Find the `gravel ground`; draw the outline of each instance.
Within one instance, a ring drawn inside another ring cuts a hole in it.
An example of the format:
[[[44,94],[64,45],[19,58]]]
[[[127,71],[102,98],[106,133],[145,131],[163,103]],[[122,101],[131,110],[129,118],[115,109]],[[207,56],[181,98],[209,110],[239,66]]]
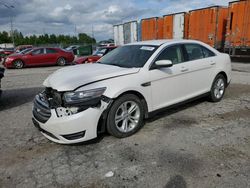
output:
[[[43,137],[32,124],[31,117],[32,102],[34,95],[42,89],[42,81],[59,67],[32,68],[20,70],[7,70],[2,84],[4,90],[0,106],[0,187],[22,187],[26,188],[41,187],[163,187],[167,188],[204,187],[232,187],[243,188],[250,187],[250,80],[250,64],[235,64],[233,66],[233,79],[223,100],[219,103],[211,103],[201,99],[159,114],[155,117],[146,121],[145,125],[138,133],[131,137],[123,139],[119,139],[106,135],[92,142],[73,146],[55,144]]]

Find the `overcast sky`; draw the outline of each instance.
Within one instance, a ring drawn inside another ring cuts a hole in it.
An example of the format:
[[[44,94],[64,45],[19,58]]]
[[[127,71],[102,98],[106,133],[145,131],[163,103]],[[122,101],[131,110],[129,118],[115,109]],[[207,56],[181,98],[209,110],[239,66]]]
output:
[[[160,16],[171,13],[185,11],[215,5],[228,5],[229,0],[149,0],[0,0],[0,31],[4,30],[9,31],[10,29],[10,17],[13,16],[14,29],[21,31],[25,35],[35,34],[37,35],[45,33],[65,34],[74,35],[75,33],[75,27],[77,33],[82,32],[92,35],[92,27],[93,25],[94,35],[98,41],[105,39],[113,38],[113,25],[128,21],[155,16]],[[7,8],[6,5],[9,6],[14,6],[14,8]]]

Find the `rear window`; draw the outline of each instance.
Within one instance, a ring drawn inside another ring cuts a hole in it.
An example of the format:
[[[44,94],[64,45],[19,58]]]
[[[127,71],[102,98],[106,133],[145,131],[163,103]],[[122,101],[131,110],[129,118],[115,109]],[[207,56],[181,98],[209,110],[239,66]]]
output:
[[[184,45],[188,56],[188,60],[195,60],[211,57],[216,55],[213,52],[206,48],[198,44],[186,44]]]
[[[46,54],[53,54],[58,52],[54,49],[51,49],[47,48],[46,50]]]

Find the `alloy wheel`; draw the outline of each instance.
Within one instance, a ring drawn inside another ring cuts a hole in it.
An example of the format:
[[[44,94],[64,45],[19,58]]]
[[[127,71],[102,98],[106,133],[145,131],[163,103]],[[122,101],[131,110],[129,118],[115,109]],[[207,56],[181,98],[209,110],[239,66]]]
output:
[[[115,114],[115,124],[117,128],[120,132],[127,133],[135,129],[137,126],[139,122],[141,114],[140,113],[140,109],[137,103],[133,101],[126,101],[119,106]]]

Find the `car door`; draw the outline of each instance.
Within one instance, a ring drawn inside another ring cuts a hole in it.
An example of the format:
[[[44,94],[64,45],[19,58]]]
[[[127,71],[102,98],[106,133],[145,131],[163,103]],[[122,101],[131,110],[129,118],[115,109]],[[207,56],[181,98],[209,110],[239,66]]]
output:
[[[211,51],[205,47],[198,44],[184,44],[184,53],[186,54],[187,62],[185,63],[187,68],[186,72],[189,73],[189,78],[188,83],[189,91],[190,89],[189,97],[194,97],[207,92],[211,90],[210,89],[213,79],[213,71],[214,73],[216,63],[215,58],[215,54]]]
[[[182,45],[175,45],[166,48],[161,52],[152,65],[149,72],[151,83],[152,96],[153,106],[153,110],[155,110],[177,103],[186,99],[189,92],[186,84],[189,76],[185,73],[186,69],[184,59]],[[155,62],[159,60],[172,60],[173,66],[165,68],[154,68]]]
[[[44,59],[45,54],[44,50],[45,52],[44,48],[39,48],[34,50],[30,53],[30,54],[27,60],[28,63],[26,64],[35,65],[39,65],[44,64],[45,60]]]
[[[49,64],[55,64],[57,62],[58,54],[57,50],[56,50],[52,48],[46,48],[46,55],[45,59],[46,57],[46,62]]]

